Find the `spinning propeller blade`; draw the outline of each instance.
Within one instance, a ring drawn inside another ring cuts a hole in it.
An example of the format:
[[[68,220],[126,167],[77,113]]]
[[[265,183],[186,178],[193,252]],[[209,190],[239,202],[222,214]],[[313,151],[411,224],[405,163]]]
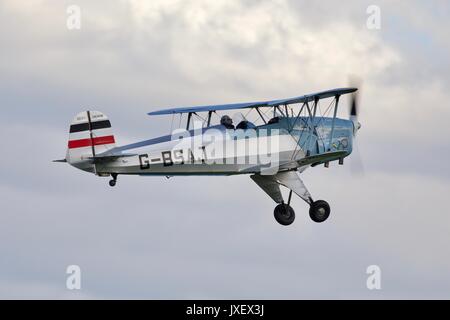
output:
[[[352,122],[353,122],[354,128],[353,134],[355,137],[357,132],[361,127],[360,121],[359,123],[358,121],[359,106],[358,103],[358,91],[355,91],[351,96],[350,115],[349,117]]]
[[[351,100],[349,114],[349,118],[353,123],[353,134],[354,138],[353,143],[353,155],[351,164],[350,168],[353,174],[364,175],[364,168],[362,160],[360,154],[358,145],[356,141],[356,136],[358,131],[361,127],[361,123],[358,121],[359,113],[359,92],[361,88],[361,81],[354,78],[353,77],[350,81],[352,86],[358,88],[358,91],[353,92],[351,96]]]

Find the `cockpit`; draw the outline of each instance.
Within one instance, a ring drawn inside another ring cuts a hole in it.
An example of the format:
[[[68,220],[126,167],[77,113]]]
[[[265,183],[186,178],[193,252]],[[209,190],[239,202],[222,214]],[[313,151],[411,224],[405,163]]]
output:
[[[246,119],[242,113],[236,113],[233,117],[233,118],[227,115],[223,115],[220,120],[220,125],[224,126],[227,129],[240,129],[244,130],[249,129],[253,129],[257,127],[251,122]],[[236,126],[233,124],[237,124]]]

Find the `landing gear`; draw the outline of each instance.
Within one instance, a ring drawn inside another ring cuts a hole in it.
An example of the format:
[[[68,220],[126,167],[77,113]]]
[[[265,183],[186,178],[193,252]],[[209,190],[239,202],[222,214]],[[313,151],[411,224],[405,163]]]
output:
[[[290,205],[290,203],[292,195],[292,189],[289,194],[288,203],[286,204],[283,202],[275,207],[274,212],[274,216],[277,222],[285,226],[289,225],[293,223],[295,219],[295,213],[293,209]]]
[[[311,219],[315,222],[319,223],[323,222],[327,220],[330,214],[330,207],[328,203],[326,201],[322,200],[318,200],[313,202],[310,204],[309,214]]]
[[[285,226],[289,225],[293,223],[295,219],[295,213],[293,209],[289,205],[289,204],[282,203],[278,205],[277,205],[274,210],[274,216],[277,222]]]
[[[275,208],[274,213],[276,221],[282,225],[288,225],[292,224],[295,218],[295,211],[291,208],[290,203],[293,192],[306,202],[310,207],[309,213],[312,220],[319,223],[324,222],[330,216],[330,207],[328,203],[322,200],[314,201],[311,195],[301,179],[295,171],[284,171],[272,176],[266,175],[261,175],[255,174],[250,177],[278,204]],[[290,190],[287,205],[284,201],[280,189],[280,184]]]
[[[115,173],[111,174],[111,175],[113,179],[109,181],[109,185],[112,187],[114,187],[116,185],[117,179],[117,175],[118,174]]]

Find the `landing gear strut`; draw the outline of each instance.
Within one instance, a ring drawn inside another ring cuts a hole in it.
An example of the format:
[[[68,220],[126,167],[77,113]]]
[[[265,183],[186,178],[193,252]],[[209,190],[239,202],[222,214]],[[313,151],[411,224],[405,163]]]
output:
[[[278,204],[275,208],[274,215],[277,222],[286,226],[292,224],[295,219],[295,213],[290,204],[291,198],[293,192],[306,202],[310,206],[309,213],[311,219],[318,223],[324,222],[330,216],[330,206],[326,201],[322,200],[314,201],[308,190],[296,172],[292,171],[284,171],[272,176],[266,176],[255,174],[250,177]],[[280,189],[280,184],[290,190],[287,205],[284,201]]]
[[[109,185],[112,187],[114,187],[116,185],[117,179],[117,173],[112,173],[111,176],[112,176],[112,180],[109,181]]]
[[[292,189],[289,194],[289,197],[287,205],[283,202],[275,207],[274,212],[274,216],[277,222],[285,226],[289,225],[293,223],[295,219],[295,212],[291,206],[290,207],[290,203],[292,195]]]

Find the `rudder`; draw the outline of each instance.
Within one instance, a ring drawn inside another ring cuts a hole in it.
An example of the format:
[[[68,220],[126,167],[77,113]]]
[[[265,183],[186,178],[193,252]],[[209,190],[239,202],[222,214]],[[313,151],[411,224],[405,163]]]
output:
[[[115,147],[115,138],[113,134],[110,121],[106,115],[98,111],[83,111],[76,116],[72,121],[70,125],[68,147],[66,157],[67,162],[73,166],[83,170],[95,173],[95,166],[90,158],[107,151]]]

